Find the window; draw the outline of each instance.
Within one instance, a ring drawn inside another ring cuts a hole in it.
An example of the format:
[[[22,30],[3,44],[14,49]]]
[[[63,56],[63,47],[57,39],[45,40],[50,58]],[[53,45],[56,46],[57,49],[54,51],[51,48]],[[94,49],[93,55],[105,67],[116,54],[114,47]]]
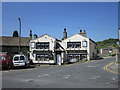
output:
[[[81,42],[67,42],[67,48],[81,48]]]
[[[87,41],[83,41],[82,44],[83,47],[87,47]]]
[[[39,49],[49,49],[49,42],[40,42],[36,43],[36,48]]]
[[[5,57],[4,56],[0,56],[0,60],[5,60]]]
[[[20,56],[20,60],[25,60],[25,57],[24,56]]]
[[[35,43],[33,42],[31,42],[31,48],[35,48]]]
[[[37,54],[36,56],[36,60],[39,61],[44,61],[53,60],[53,55],[52,54],[48,55],[50,54]]]
[[[19,59],[19,57],[17,55],[14,59],[14,61],[18,61]]]

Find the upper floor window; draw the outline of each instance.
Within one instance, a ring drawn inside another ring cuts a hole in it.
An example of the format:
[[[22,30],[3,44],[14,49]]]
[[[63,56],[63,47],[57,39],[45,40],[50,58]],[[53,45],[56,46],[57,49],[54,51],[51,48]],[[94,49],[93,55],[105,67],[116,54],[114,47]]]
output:
[[[67,48],[80,48],[81,46],[81,42],[67,42]]]
[[[49,49],[49,42],[39,42],[37,43],[36,44],[36,49]]]
[[[82,44],[83,47],[87,47],[87,41],[83,41]]]

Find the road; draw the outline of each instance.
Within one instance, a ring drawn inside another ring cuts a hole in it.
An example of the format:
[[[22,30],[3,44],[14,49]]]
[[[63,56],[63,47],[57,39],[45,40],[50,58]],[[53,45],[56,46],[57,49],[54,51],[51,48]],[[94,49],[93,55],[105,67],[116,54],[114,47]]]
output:
[[[104,66],[113,61],[115,61],[115,57],[111,57],[113,58],[106,58],[103,60],[95,60],[91,62],[81,63],[83,64],[78,63],[74,64],[66,65],[57,66],[59,65],[51,66],[42,66],[34,68],[26,69],[14,69],[16,70],[3,71],[2,78],[3,85],[2,83],[3,88],[118,88],[118,75],[104,70],[103,69]]]

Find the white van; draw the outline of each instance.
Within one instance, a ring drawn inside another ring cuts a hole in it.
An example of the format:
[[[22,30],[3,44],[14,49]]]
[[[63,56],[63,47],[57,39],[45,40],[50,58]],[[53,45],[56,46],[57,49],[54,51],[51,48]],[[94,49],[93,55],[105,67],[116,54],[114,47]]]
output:
[[[25,67],[29,67],[29,61],[27,57],[28,56],[26,56],[22,54],[16,54],[18,55],[14,55],[13,59],[13,63],[14,67],[22,67],[20,66],[27,68]]]

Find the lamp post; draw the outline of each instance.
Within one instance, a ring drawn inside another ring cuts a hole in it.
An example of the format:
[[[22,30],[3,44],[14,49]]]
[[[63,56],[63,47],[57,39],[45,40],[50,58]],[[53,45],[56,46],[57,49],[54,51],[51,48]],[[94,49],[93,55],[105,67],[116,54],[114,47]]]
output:
[[[21,51],[21,49],[20,51],[21,41],[21,20],[22,19],[18,18],[19,24],[19,55]]]
[[[120,53],[120,28],[118,28],[118,41],[119,51]]]

